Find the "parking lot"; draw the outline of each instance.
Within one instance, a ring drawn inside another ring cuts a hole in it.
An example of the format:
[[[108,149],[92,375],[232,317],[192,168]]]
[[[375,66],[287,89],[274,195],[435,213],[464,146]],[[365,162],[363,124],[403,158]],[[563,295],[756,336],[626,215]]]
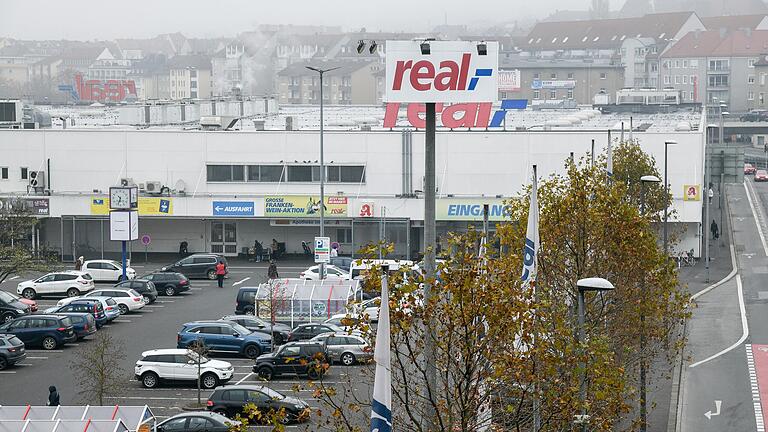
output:
[[[122,345],[124,356],[119,360],[124,374],[124,383],[105,404],[134,405],[149,405],[158,418],[162,419],[181,412],[181,407],[196,401],[197,391],[194,384],[166,384],[156,389],[146,389],[133,379],[133,369],[142,352],[152,349],[176,347],[176,335],[183,323],[203,319],[216,319],[234,312],[236,292],[239,287],[256,285],[266,279],[266,264],[232,261],[229,268],[230,273],[224,288],[218,288],[215,281],[192,279],[190,291],[172,297],[160,296],[156,302],[138,311],[121,316],[100,330],[108,332]],[[60,392],[62,405],[76,405],[82,402],[77,393],[78,387],[70,368],[80,351],[88,349],[90,341],[86,339],[49,351],[38,348],[29,348],[27,358],[19,364],[0,372],[0,405],[46,405],[49,385],[55,385]],[[330,386],[342,386],[346,383],[356,383],[352,390],[360,398],[367,398],[372,390],[360,382],[360,376],[368,366],[350,366],[333,365],[324,380]],[[312,397],[312,390],[306,387],[307,379],[287,376],[278,378],[268,383],[269,387],[305,400],[314,408],[325,408],[320,401]],[[235,369],[233,379],[228,383],[261,384],[255,374],[251,373],[252,360],[234,356],[213,354],[215,358],[231,362]],[[40,276],[40,274],[14,275],[0,285],[0,289],[15,293],[18,282]],[[308,266],[298,263],[278,267],[282,277],[294,277]],[[158,269],[165,263],[132,264],[139,276]],[[55,305],[59,298],[37,298],[39,313]],[[318,430],[315,419],[308,424],[289,426],[294,430]],[[211,391],[202,391],[202,399],[206,400]],[[96,288],[111,286],[107,283],[99,283]]]

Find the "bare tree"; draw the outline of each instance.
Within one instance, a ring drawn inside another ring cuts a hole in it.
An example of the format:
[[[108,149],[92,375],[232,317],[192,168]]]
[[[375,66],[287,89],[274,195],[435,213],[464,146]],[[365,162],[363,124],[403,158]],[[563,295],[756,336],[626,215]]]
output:
[[[192,356],[197,368],[197,405],[201,407],[201,391],[202,393],[201,385],[202,365],[204,364],[204,360],[209,352],[209,350],[202,339],[197,339],[187,348],[192,355]]]
[[[52,267],[53,257],[45,251],[37,250],[30,240],[31,233],[38,225],[39,221],[28,208],[26,201],[19,199],[0,200],[0,283],[13,274],[17,274],[27,271],[48,271]]]
[[[106,398],[112,395],[119,394],[126,379],[126,373],[119,362],[124,356],[124,351],[121,345],[106,331],[99,331],[93,341],[86,346],[81,347],[71,368],[77,380],[79,389],[78,393],[81,397],[83,403],[103,405]]]

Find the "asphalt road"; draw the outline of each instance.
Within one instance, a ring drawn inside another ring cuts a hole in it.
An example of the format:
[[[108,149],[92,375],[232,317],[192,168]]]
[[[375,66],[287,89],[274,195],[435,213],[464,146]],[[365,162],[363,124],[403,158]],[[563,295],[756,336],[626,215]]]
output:
[[[122,346],[125,355],[119,360],[124,373],[124,381],[118,391],[104,404],[137,405],[149,405],[157,417],[161,419],[181,412],[181,406],[196,401],[197,391],[193,384],[169,384],[156,389],[144,389],[133,377],[133,369],[142,352],[151,349],[176,348],[176,335],[182,323],[200,319],[216,319],[234,312],[236,292],[240,286],[254,285],[266,278],[265,265],[250,263],[231,263],[230,274],[223,289],[217,288],[216,281],[191,280],[191,291],[172,297],[161,296],[154,304],[145,306],[142,310],[122,316],[99,331],[108,331]],[[80,405],[77,384],[69,367],[81,350],[88,350],[88,339],[53,350],[30,349],[27,359],[19,365],[0,372],[0,405],[46,405],[49,384],[54,385],[60,390],[62,405]],[[370,389],[361,378],[371,366],[349,366],[333,365],[325,378],[325,384],[343,389],[336,398],[337,402],[351,401],[354,397],[370,401]],[[281,377],[269,383],[273,389],[304,399],[313,407],[328,413],[328,407],[314,397],[304,378],[292,377]],[[231,362],[236,369],[230,384],[243,383],[261,384],[251,372],[252,361],[244,358],[218,355],[214,357]],[[0,289],[14,292],[18,282],[38,275],[28,274],[0,284]],[[292,430],[320,430],[318,418],[308,424],[291,426]],[[57,298],[38,299],[40,312],[56,304]],[[160,264],[134,265],[140,275],[160,267]],[[307,267],[280,266],[281,275],[297,273]],[[211,391],[203,391],[203,400],[207,399]]]
[[[768,235],[768,184],[760,183],[756,184],[747,178],[747,185],[728,185],[728,197],[733,227],[733,243],[738,272],[731,280],[701,295],[696,301],[697,307],[689,324],[688,358],[683,367],[680,430],[684,432],[703,431],[765,431],[763,413],[768,403],[768,345],[768,287],[764,284],[768,270],[768,249],[766,239]]]

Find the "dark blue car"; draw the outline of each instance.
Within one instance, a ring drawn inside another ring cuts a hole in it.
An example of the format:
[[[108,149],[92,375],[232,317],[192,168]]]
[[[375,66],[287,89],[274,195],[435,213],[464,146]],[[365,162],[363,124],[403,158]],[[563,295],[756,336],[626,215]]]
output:
[[[67,316],[51,315],[32,315],[22,316],[0,326],[0,333],[5,334],[13,334],[27,346],[40,346],[47,350],[52,350],[64,344],[77,341],[77,339],[71,319]]]
[[[91,314],[95,320],[97,329],[101,327],[108,322],[108,317],[105,312],[102,304],[99,299],[94,299],[80,298],[65,305],[46,309],[45,313],[55,314],[73,312],[82,312]]]
[[[271,352],[271,335],[251,331],[239,324],[227,321],[197,321],[184,324],[177,337],[177,348],[188,348],[196,341],[201,341],[211,351],[237,353],[254,359],[263,353]]]
[[[96,321],[91,313],[83,312],[63,312],[55,314],[69,317],[72,322],[77,339],[79,340],[96,333],[97,329]]]

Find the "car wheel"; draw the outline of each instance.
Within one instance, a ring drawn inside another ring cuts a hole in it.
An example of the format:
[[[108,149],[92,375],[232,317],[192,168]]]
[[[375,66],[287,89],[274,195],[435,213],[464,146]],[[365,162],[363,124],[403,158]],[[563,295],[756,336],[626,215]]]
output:
[[[155,373],[151,372],[148,372],[141,376],[142,381],[142,385],[146,388],[156,388],[159,382],[159,378]]]
[[[244,349],[244,354],[249,358],[253,359],[257,358],[261,353],[261,349],[256,345],[252,344],[251,345],[247,345]]]
[[[22,296],[28,300],[32,300],[36,298],[36,293],[34,289],[30,288],[27,288],[22,291]]]
[[[143,295],[145,296],[141,296],[144,298],[146,304],[150,304],[154,302],[149,296]]]
[[[7,368],[8,366],[8,362],[6,358],[2,356],[0,356],[0,370],[3,370]]]
[[[274,372],[272,368],[264,366],[265,367],[261,367],[258,371],[258,375],[260,379],[268,381],[272,379],[274,375]]]
[[[356,360],[355,356],[351,353],[343,353],[340,359],[342,364],[346,366],[350,366],[354,364],[355,364]]]
[[[210,270],[207,272],[207,276],[209,280],[215,280],[217,277],[215,270]]]
[[[42,347],[47,350],[52,350],[56,348],[58,344],[57,343],[56,339],[50,336],[48,336],[43,339],[42,343]]]
[[[9,313],[5,313],[0,320],[0,322],[5,323],[12,321],[15,318],[13,314]]]
[[[165,288],[165,292],[166,296],[172,296],[176,294],[176,292],[173,286],[168,286]]]
[[[80,290],[76,288],[72,287],[74,288],[69,288],[67,291],[67,296],[70,297],[76,297],[80,295]]]
[[[254,315],[255,313],[254,308],[251,306],[249,306],[245,308],[244,311],[246,315]]]
[[[130,313],[128,312],[130,311],[128,306],[124,304],[119,304],[118,307],[122,316],[123,315]]]
[[[207,373],[202,375],[201,380],[201,386],[206,389],[214,389],[218,384],[218,378],[212,373]]]

